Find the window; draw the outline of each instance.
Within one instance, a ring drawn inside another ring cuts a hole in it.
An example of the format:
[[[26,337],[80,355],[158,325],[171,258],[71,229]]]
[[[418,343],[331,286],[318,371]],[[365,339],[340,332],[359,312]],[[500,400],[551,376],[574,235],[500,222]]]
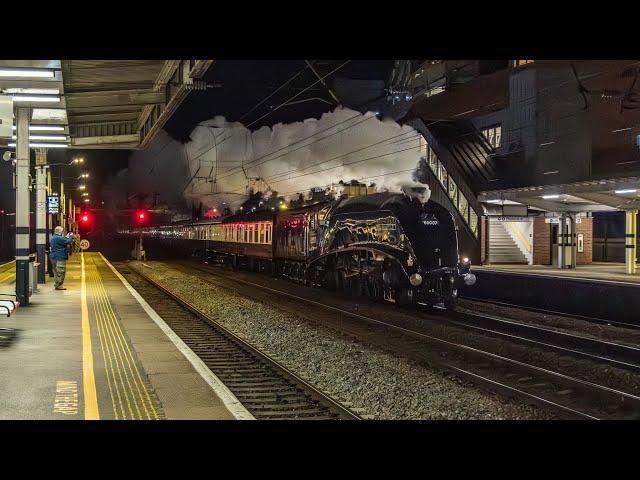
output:
[[[514,67],[519,67],[524,65],[529,64],[534,62],[534,60],[514,60]]]
[[[265,243],[265,224],[259,224],[259,243]]]
[[[248,227],[247,225],[243,225],[243,229],[244,243],[248,243]]]
[[[252,227],[254,236],[253,237],[253,241],[254,243],[258,243],[258,224],[253,224]]]
[[[482,129],[482,133],[489,143],[495,148],[500,147],[501,143],[501,125],[497,125],[483,130]]]
[[[477,238],[478,232],[478,217],[473,208],[469,208],[469,226],[472,231]]]
[[[467,200],[465,196],[461,194],[459,194],[458,203],[458,209],[465,220],[468,225],[469,223],[469,206]]]

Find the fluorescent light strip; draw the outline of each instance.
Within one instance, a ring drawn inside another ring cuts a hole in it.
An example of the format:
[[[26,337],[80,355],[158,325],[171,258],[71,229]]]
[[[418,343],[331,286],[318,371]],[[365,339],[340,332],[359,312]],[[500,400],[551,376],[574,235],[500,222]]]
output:
[[[29,147],[34,148],[67,148],[68,146],[67,144],[61,143],[31,143],[30,142]],[[8,143],[8,147],[16,147],[16,142]]]
[[[625,189],[621,190],[615,190],[615,193],[618,194],[632,193],[636,193],[637,191],[637,189]]]
[[[8,88],[3,90],[3,94],[15,94],[38,95],[60,95],[60,90],[56,88],[49,89],[27,88]]]
[[[543,195],[542,198],[545,199],[555,199],[559,198],[559,196],[558,194],[555,194],[551,195]]]
[[[54,70],[30,69],[20,69],[4,68],[0,68],[0,77],[10,77],[39,78],[54,78]]]
[[[619,132],[631,130],[631,127],[626,127],[628,128],[624,128],[612,130],[612,133],[616,133]]]
[[[29,128],[30,131],[64,131],[65,127],[57,125],[30,125]],[[14,131],[18,128],[15,125],[11,127]]]
[[[36,102],[41,103],[45,102],[54,103],[60,103],[60,96],[51,96],[29,95],[10,95],[14,102]]]
[[[65,135],[29,135],[29,139],[32,140],[39,140],[60,141],[68,141],[68,137]],[[17,140],[17,136],[13,134],[12,138],[13,140]]]

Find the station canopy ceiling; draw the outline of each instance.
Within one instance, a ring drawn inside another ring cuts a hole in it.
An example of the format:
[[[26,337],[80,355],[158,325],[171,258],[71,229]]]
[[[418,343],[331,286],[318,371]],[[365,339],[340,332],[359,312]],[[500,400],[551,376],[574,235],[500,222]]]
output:
[[[129,149],[144,148],[188,95],[213,62],[211,60],[0,60],[0,94],[13,97],[14,107],[31,107],[31,142],[33,147],[39,146],[88,149],[103,148],[120,148]],[[11,147],[13,142],[6,142]]]
[[[565,212],[574,213],[594,211],[629,210],[635,210],[640,209],[640,177],[626,177],[624,178],[598,179],[568,184],[539,186],[535,186],[485,192],[480,193],[478,201],[493,204],[498,204],[515,202],[550,212]]]

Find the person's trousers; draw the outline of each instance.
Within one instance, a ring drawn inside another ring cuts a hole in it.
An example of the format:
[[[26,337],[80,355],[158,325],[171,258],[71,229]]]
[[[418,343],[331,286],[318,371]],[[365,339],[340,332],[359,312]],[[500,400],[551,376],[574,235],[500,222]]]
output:
[[[54,285],[56,288],[62,285],[64,281],[66,272],[66,260],[51,260],[53,268],[54,276]]]

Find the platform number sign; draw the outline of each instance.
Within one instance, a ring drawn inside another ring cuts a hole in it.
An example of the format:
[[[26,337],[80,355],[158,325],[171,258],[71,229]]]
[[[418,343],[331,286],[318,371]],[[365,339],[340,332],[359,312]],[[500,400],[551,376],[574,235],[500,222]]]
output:
[[[86,239],[84,239],[80,241],[80,248],[83,250],[87,250],[90,246],[90,242]]]

